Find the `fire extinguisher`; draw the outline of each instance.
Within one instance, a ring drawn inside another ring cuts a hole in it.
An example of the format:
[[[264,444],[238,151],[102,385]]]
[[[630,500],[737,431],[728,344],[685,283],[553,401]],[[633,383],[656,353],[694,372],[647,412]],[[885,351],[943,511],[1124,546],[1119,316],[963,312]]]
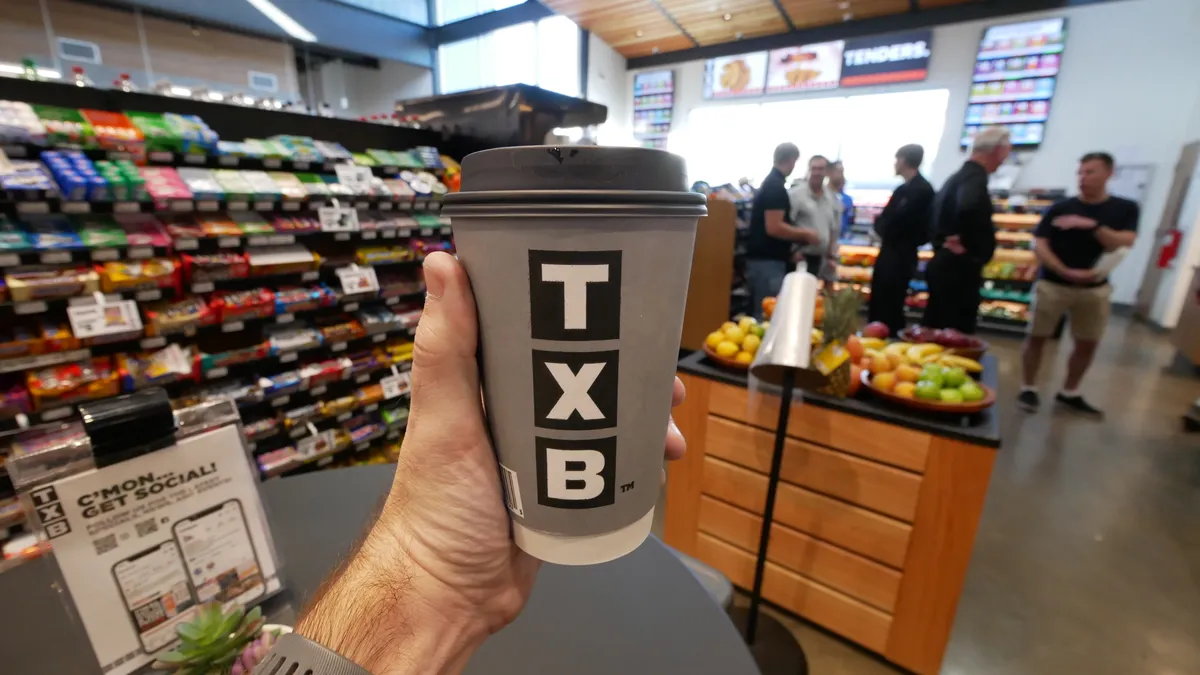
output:
[[[1157,262],[1157,266],[1161,269],[1166,269],[1177,256],[1182,238],[1182,231],[1178,229],[1171,229],[1164,234],[1162,238],[1162,245]]]

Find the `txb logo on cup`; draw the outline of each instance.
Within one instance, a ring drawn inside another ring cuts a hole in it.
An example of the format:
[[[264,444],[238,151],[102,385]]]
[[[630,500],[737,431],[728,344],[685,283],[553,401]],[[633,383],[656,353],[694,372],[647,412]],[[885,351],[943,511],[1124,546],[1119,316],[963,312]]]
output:
[[[620,337],[621,251],[529,251],[532,339],[570,342],[612,340]],[[616,428],[617,422],[619,351],[609,349],[580,352],[533,350],[532,355],[535,426],[543,429],[585,431]],[[569,440],[536,437],[536,462],[539,503],[548,507],[579,509],[611,505],[615,500],[616,436],[591,439]]]

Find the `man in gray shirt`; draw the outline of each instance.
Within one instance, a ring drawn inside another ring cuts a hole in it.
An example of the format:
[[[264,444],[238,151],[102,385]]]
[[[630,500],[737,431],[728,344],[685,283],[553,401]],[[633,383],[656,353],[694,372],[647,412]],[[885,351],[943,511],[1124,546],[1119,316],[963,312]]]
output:
[[[794,186],[789,192],[792,221],[796,227],[809,230],[817,234],[818,240],[799,248],[810,274],[829,281],[836,280],[836,265],[842,206],[840,199],[824,185],[829,166],[828,160],[820,155],[815,155],[809,160],[808,174],[804,183]]]

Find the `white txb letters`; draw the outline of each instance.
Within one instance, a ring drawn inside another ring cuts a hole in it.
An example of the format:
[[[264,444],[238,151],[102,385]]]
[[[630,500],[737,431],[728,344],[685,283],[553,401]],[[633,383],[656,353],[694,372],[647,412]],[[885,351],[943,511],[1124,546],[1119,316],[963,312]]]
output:
[[[595,450],[566,450],[546,448],[546,462],[547,496],[553,499],[580,501],[594,499],[604,491],[605,481],[601,474],[605,465],[604,454]],[[584,468],[576,470],[568,470],[568,463],[582,463]],[[570,482],[583,482],[582,487],[571,487]]]
[[[564,284],[564,323],[566,329],[587,329],[587,284],[608,282],[609,276],[608,265],[575,265],[541,264],[542,280],[546,282],[558,282]]]
[[[594,420],[603,419],[604,415],[589,395],[589,389],[604,368],[605,363],[592,363],[584,364],[577,373],[572,373],[569,365],[561,363],[546,363],[546,367],[551,373],[563,392],[556,404],[547,415],[548,419],[566,420],[577,410],[584,420]]]

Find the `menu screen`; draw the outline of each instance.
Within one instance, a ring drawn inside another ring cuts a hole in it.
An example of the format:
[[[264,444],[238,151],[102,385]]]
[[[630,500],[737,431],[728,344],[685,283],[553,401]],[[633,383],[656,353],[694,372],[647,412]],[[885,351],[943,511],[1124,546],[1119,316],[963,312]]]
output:
[[[1036,146],[1042,142],[1060,67],[1065,41],[1065,19],[1058,18],[1023,23],[994,26],[986,30],[977,53],[962,140],[965,147],[980,129],[988,126],[1003,125],[1009,129],[1013,146]]]
[[[844,40],[824,43],[798,46],[773,50],[769,53],[766,90],[770,93],[801,91],[838,88],[840,82]]]
[[[767,66],[767,52],[753,53],[712,59],[707,62],[704,94],[705,98],[727,98],[762,95],[764,91]]]

